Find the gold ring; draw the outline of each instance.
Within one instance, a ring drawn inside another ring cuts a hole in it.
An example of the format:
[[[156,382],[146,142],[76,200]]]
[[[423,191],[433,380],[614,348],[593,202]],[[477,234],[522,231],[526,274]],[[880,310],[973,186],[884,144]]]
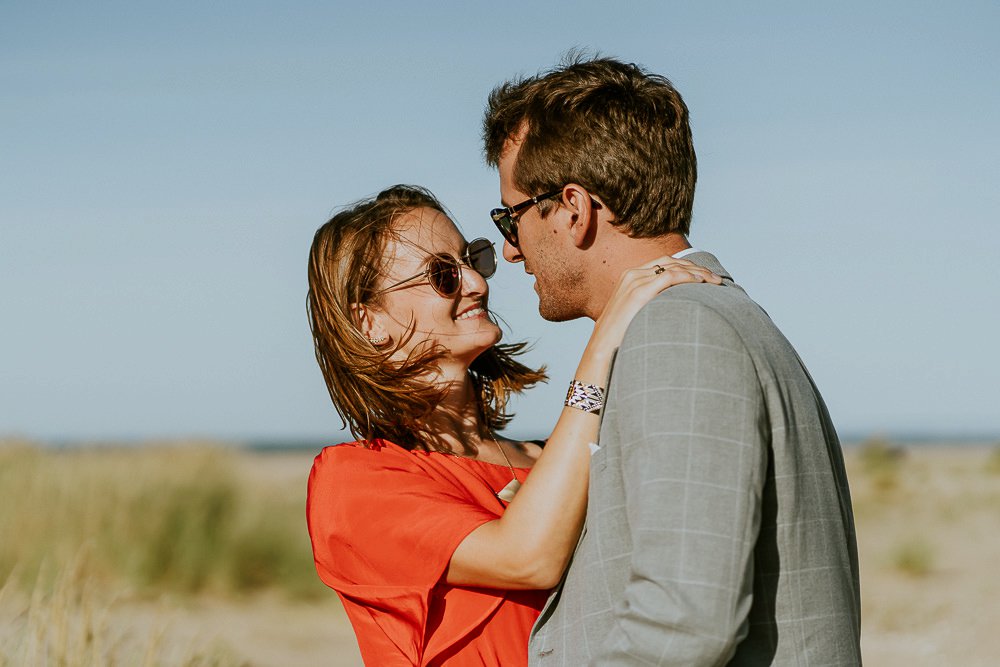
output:
[[[654,275],[658,275],[664,272],[666,269],[660,265],[653,265],[655,266]]]

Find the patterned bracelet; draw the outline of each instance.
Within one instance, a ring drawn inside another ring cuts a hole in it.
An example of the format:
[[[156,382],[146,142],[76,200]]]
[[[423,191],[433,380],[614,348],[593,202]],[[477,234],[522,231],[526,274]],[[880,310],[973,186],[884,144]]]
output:
[[[604,389],[599,386],[580,382],[576,380],[571,380],[564,404],[568,407],[594,414],[599,414],[603,407],[604,403]]]

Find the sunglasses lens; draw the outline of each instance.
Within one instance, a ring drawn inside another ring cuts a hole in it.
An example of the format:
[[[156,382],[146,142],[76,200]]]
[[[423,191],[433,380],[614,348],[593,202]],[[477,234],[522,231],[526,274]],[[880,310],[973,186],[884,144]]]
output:
[[[495,225],[501,233],[505,240],[515,247],[517,246],[517,228],[515,223],[506,209],[494,209],[491,213],[491,217]]]
[[[469,245],[467,250],[468,264],[478,273],[484,278],[489,278],[494,274],[497,266],[496,254],[492,243],[483,237],[472,241]]]
[[[518,245],[517,225],[511,217],[507,216],[505,219],[505,226],[502,231],[505,238],[512,246],[517,247]]]
[[[428,279],[434,290],[444,297],[451,297],[458,293],[461,281],[460,268],[453,258],[444,256],[434,257],[428,268]]]

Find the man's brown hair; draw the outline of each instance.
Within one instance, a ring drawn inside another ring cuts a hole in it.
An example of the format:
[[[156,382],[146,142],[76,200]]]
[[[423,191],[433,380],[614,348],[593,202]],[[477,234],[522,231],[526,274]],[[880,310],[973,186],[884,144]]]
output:
[[[585,60],[572,54],[560,67],[533,77],[513,80],[496,87],[490,95],[483,125],[484,152],[487,162],[496,168],[509,140],[522,140],[513,182],[523,192],[533,195],[576,183],[600,198],[616,217],[615,222],[631,237],[654,237],[673,232],[688,234],[697,173],[687,107],[670,80],[608,57]],[[543,214],[550,208],[541,205]]]
[[[424,421],[443,399],[444,389],[426,380],[444,351],[439,347],[420,346],[403,361],[389,359],[406,342],[406,338],[385,348],[373,346],[360,329],[356,306],[360,304],[381,305],[382,299],[378,289],[379,280],[389,272],[391,257],[385,256],[389,241],[397,237],[395,222],[402,216],[421,207],[449,214],[430,192],[417,186],[399,185],[386,189],[373,198],[362,200],[336,214],[316,232],[310,251],[308,269],[308,313],[318,363],[337,412],[354,436],[369,441],[380,437],[408,449],[438,449],[438,439],[426,427]],[[509,395],[546,379],[544,369],[533,370],[513,360],[525,348],[525,343],[506,345],[497,344],[479,356],[470,368],[480,419],[486,429],[495,430],[505,427],[513,416],[506,411]]]

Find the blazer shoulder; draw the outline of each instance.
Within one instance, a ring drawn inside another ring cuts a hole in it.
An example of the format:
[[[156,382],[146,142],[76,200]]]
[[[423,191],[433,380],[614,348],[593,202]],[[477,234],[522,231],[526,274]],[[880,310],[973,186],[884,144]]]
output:
[[[691,283],[670,287],[643,307],[630,324],[620,348],[620,353],[651,344],[687,344],[705,346],[721,350],[727,349],[742,355],[754,356],[752,351],[760,347],[759,342],[779,334],[765,312],[740,289],[726,285],[722,286],[700,283]]]
[[[702,283],[685,283],[668,288],[659,294],[642,307],[633,322],[646,320],[648,324],[657,325],[657,319],[689,318],[699,311],[707,311],[734,325],[744,309],[751,308],[760,309],[739,287],[731,284],[718,285]]]

